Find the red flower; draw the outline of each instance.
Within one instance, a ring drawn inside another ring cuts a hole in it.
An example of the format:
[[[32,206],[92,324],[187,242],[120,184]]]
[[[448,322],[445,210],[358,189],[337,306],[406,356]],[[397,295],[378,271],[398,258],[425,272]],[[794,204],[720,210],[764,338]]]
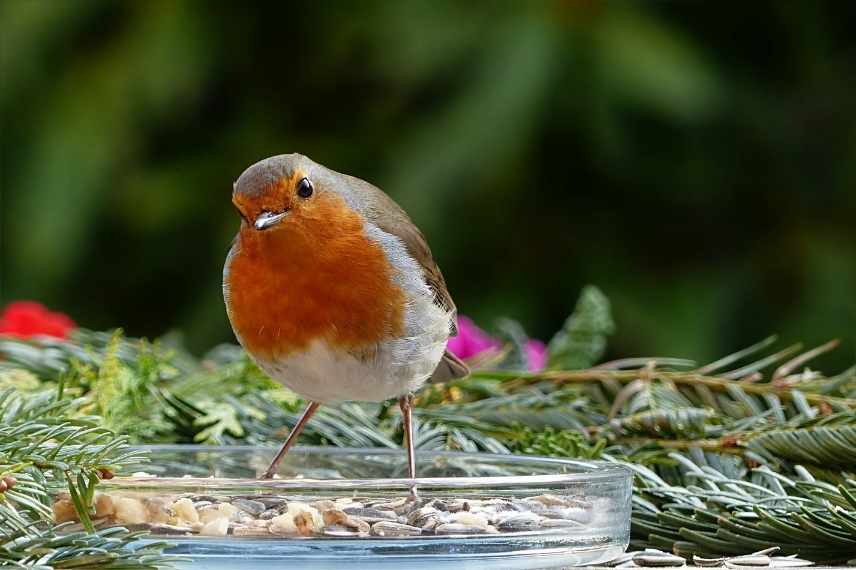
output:
[[[0,335],[14,336],[20,338],[28,338],[40,336],[47,336],[62,339],[67,338],[69,332],[77,327],[75,323],[65,314],[51,312],[44,306],[39,303],[28,301],[17,301],[7,305],[0,316]]]

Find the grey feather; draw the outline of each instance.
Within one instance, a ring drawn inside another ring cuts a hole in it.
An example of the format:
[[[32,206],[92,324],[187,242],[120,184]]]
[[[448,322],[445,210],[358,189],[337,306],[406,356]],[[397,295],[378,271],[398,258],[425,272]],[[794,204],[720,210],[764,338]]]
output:
[[[470,373],[468,366],[455,355],[446,350],[441,360],[428,382],[431,383],[441,383],[465,377]]]

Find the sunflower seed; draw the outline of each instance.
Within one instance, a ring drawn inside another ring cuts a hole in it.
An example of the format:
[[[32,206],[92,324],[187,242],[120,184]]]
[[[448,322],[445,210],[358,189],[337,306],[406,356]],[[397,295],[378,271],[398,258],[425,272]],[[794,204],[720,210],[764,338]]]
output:
[[[705,558],[694,555],[693,557],[693,561],[696,566],[703,567],[719,567],[724,565],[724,563],[727,559],[727,557],[709,558]]]
[[[418,527],[389,521],[380,521],[371,526],[371,534],[375,536],[388,537],[417,536],[422,534],[422,529]]]
[[[770,557],[765,555],[750,555],[746,556],[738,556],[730,558],[726,561],[726,567],[730,564],[734,566],[739,566],[764,567],[770,565]]]
[[[680,567],[685,565],[685,559],[679,556],[673,555],[667,553],[651,552],[643,552],[633,557],[633,562],[639,566],[648,567]]]

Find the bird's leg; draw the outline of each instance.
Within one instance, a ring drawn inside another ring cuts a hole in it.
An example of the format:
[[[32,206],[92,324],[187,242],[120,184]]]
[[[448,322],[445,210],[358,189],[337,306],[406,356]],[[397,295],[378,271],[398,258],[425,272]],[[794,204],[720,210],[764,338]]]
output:
[[[415,480],[416,475],[415,462],[415,456],[413,438],[413,424],[412,417],[413,395],[409,394],[399,398],[399,404],[402,414],[404,426],[404,434],[406,447],[408,458],[408,472],[410,480]],[[415,483],[412,483],[410,489],[410,500],[414,500],[418,497]]]
[[[297,422],[288,435],[286,440],[281,447],[261,479],[271,479],[278,470],[279,466],[289,449],[295,442],[309,420],[317,410],[320,404],[314,402],[310,402]]]

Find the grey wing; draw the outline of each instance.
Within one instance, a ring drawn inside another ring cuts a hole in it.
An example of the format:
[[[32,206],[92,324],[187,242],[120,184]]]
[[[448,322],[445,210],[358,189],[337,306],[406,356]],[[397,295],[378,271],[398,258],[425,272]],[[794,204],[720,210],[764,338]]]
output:
[[[347,177],[350,185],[359,187],[362,195],[367,199],[362,201],[362,214],[381,230],[397,237],[403,242],[409,254],[421,267],[424,280],[433,293],[435,303],[450,314],[450,332],[452,336],[457,334],[456,318],[457,309],[449,293],[442,273],[435,261],[425,238],[403,209],[381,190],[366,182],[350,176],[342,175]],[[437,367],[429,379],[429,383],[442,383],[467,376],[470,372],[468,366],[453,354],[446,350]]]
[[[381,230],[396,236],[402,240],[411,256],[419,263],[422,269],[423,278],[433,293],[435,303],[444,309],[450,316],[449,328],[452,336],[457,334],[456,318],[457,310],[446,286],[442,273],[433,258],[424,236],[408,219],[406,224],[384,225],[374,222]],[[443,383],[469,375],[469,369],[466,364],[453,354],[446,350],[428,382],[433,383]],[[406,231],[401,231],[403,226]]]
[[[448,291],[442,272],[434,260],[426,240],[420,230],[408,220],[409,224],[379,225],[380,229],[397,236],[405,245],[409,254],[420,264],[424,280],[433,293],[435,302],[451,315],[450,329],[452,336],[457,334],[456,318],[457,314],[457,309]]]
[[[380,189],[358,178],[342,175],[348,178],[351,186],[358,186],[362,196],[366,198],[361,205],[363,215],[381,230],[399,238],[405,246],[409,254],[421,267],[424,280],[433,293],[435,302],[451,315],[450,331],[453,336],[457,334],[456,318],[457,309],[448,291],[442,272],[434,260],[426,239],[402,208]]]

